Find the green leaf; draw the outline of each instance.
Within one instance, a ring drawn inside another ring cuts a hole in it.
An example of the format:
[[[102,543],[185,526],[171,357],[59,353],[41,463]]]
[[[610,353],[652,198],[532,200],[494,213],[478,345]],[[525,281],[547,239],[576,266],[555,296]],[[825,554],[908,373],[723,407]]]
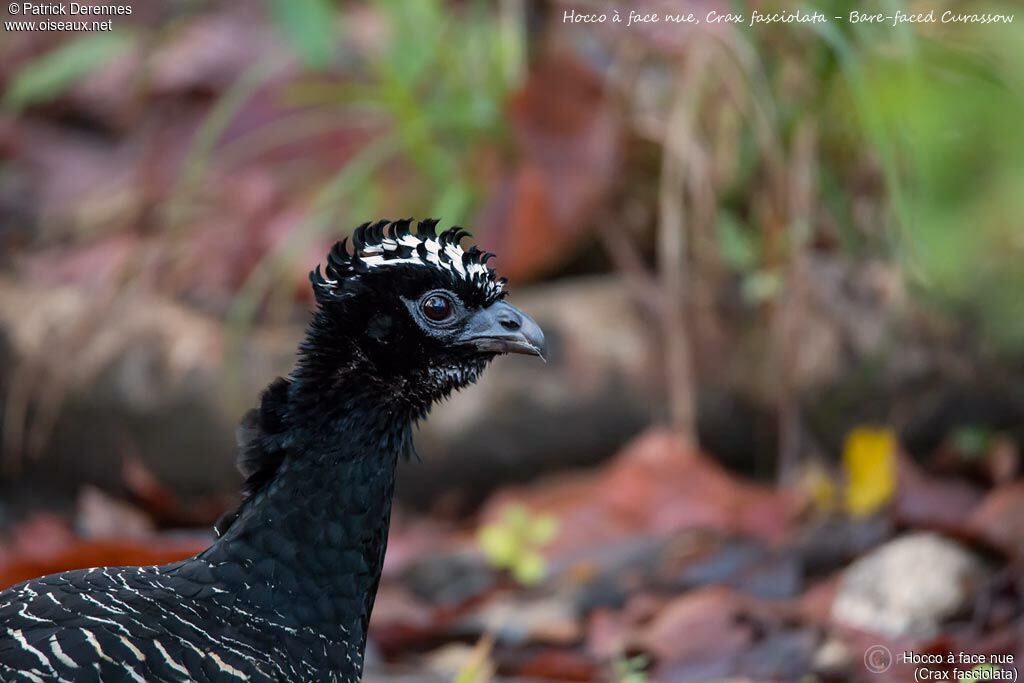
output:
[[[337,16],[327,0],[267,0],[269,12],[278,30],[282,33],[292,49],[307,66],[318,69],[322,69],[329,65],[334,55],[336,40],[335,32]]]
[[[473,198],[473,192],[468,182],[456,176],[452,176],[452,181],[442,189],[441,194],[435,202],[430,215],[442,218],[448,223],[455,224],[463,222],[467,217]]]
[[[542,515],[533,520],[528,531],[528,540],[533,543],[539,546],[543,546],[553,541],[558,531],[558,522],[552,515]]]
[[[482,528],[478,536],[479,545],[487,557],[493,565],[502,568],[506,568],[513,565],[521,551],[521,543],[516,535],[504,526],[493,524]]]
[[[631,658],[626,658],[622,656],[617,657],[611,662],[612,666],[613,680],[617,683],[647,683],[648,679],[646,671],[650,663],[649,658],[643,655],[638,655]]]
[[[749,272],[755,265],[757,257],[757,248],[750,236],[744,232],[743,227],[732,212],[722,211],[719,216],[717,227],[717,235],[720,254],[723,261],[734,270],[743,273]]]
[[[511,572],[514,579],[524,586],[533,586],[539,584],[544,578],[547,572],[546,562],[540,554],[535,552],[528,552],[520,556],[512,567]]]
[[[749,273],[743,280],[741,286],[741,294],[746,301],[752,304],[760,304],[774,299],[782,289],[782,278],[778,272],[770,270],[759,270]]]
[[[36,103],[52,99],[64,93],[87,75],[128,50],[132,44],[130,36],[115,31],[88,35],[72,40],[28,63],[19,70],[9,86],[3,100],[5,108],[17,111]]]
[[[988,450],[992,435],[990,431],[983,426],[968,426],[956,430],[952,436],[952,444],[956,451],[967,458],[982,458]]]
[[[498,521],[484,526],[478,531],[477,542],[490,564],[494,567],[507,570],[517,582],[526,586],[534,585],[543,581],[547,573],[547,563],[538,549],[555,538],[558,528],[557,519],[550,515],[532,515],[523,504],[511,504],[505,508]]]
[[[530,514],[527,508],[521,504],[511,504],[505,510],[503,516],[503,522],[512,530],[520,534],[528,528],[530,521]]]
[[[460,42],[464,39],[449,36],[445,30],[447,22],[439,0],[415,0],[411,2],[392,0],[378,0],[375,5],[385,13],[396,35],[388,43],[384,54],[385,60],[380,66],[384,68],[387,78],[392,81],[392,86],[409,92],[425,77],[442,81],[446,80],[444,75],[439,75],[431,68],[436,62],[440,53],[449,46],[449,42]]]

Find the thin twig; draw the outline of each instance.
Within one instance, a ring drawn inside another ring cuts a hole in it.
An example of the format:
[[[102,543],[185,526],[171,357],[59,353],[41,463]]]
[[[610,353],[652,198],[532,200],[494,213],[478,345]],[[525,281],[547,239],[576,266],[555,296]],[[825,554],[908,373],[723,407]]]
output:
[[[779,455],[777,477],[780,482],[786,482],[795,474],[800,462],[802,447],[802,420],[797,396],[799,392],[798,361],[799,338],[806,319],[806,310],[809,293],[808,288],[807,255],[813,203],[814,181],[815,132],[812,124],[806,123],[800,126],[795,137],[794,150],[787,177],[788,192],[787,198],[789,258],[785,283],[774,317],[778,347],[779,373]]]
[[[665,306],[664,294],[659,287],[657,280],[646,267],[635,244],[623,234],[624,233],[609,221],[603,220],[597,223],[597,236],[617,271],[621,273],[633,299],[641,307],[655,320],[660,320],[664,314]]]
[[[687,217],[685,202],[687,165],[696,152],[693,132],[693,120],[709,58],[708,44],[699,40],[692,48],[683,74],[677,87],[666,131],[659,188],[658,253],[658,271],[667,299],[663,320],[666,357],[665,355],[670,426],[687,443],[696,445],[696,406],[690,342],[686,317],[688,294]]]

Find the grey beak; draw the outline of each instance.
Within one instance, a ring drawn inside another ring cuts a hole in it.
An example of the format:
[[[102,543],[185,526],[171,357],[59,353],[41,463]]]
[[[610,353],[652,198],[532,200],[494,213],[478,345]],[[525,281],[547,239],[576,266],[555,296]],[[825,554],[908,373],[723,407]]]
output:
[[[543,333],[538,324],[530,317],[515,307],[503,301],[499,301],[486,308],[480,310],[471,317],[460,339],[464,343],[470,344],[480,351],[500,353],[513,353],[535,355],[546,361],[547,350]]]

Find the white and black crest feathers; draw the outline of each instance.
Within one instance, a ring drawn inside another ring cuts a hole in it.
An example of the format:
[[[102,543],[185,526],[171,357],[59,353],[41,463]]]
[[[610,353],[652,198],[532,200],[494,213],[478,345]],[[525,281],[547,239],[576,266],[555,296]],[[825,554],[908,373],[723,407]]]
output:
[[[417,222],[416,233],[411,230],[412,219],[391,221],[383,220],[372,223],[365,223],[356,228],[352,236],[352,252],[348,248],[348,237],[336,243],[329,253],[326,267],[322,270],[319,266],[309,275],[318,299],[343,296],[344,283],[376,268],[409,265],[436,268],[448,273],[456,283],[474,286],[488,303],[500,299],[504,294],[505,279],[500,277],[486,264],[495,254],[482,251],[474,245],[464,250],[458,243],[470,234],[461,228],[454,227],[436,234],[437,219],[427,219]]]

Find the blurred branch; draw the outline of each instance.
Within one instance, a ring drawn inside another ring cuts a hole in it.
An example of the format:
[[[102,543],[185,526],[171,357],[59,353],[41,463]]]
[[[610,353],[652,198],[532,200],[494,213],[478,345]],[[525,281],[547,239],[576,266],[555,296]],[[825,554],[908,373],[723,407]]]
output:
[[[666,293],[667,301],[662,319],[666,353],[665,359],[668,390],[670,424],[676,433],[691,444],[696,444],[695,384],[692,371],[691,348],[686,319],[689,280],[687,248],[688,222],[685,201],[688,173],[694,173],[693,162],[699,151],[694,140],[693,121],[709,59],[707,44],[698,42],[690,52],[681,78],[677,86],[664,141],[659,189],[659,212],[657,237],[659,278]]]
[[[640,306],[655,320],[661,320],[664,314],[666,301],[657,281],[647,269],[635,244],[623,232],[618,226],[607,220],[599,220],[597,224],[597,236],[616,269],[623,274],[633,300]]]
[[[799,361],[800,337],[807,313],[806,308],[811,294],[807,260],[814,203],[815,181],[816,131],[813,121],[801,122],[795,136],[794,149],[787,178],[788,241],[789,253],[785,283],[774,313],[773,320],[778,345],[779,405],[779,455],[777,473],[779,482],[786,482],[796,475],[802,455],[802,422],[799,403]]]
[[[766,75],[762,67],[763,61],[748,41],[734,30],[721,33],[720,39],[725,55],[733,57],[733,61],[725,59],[719,61],[721,82],[732,97],[739,111],[747,115],[764,164],[767,168],[767,181],[772,184],[771,196],[781,199],[786,196],[785,178],[786,174],[785,154],[777,133],[779,127],[778,118],[773,104],[774,97]],[[735,68],[726,68],[732,64]]]

